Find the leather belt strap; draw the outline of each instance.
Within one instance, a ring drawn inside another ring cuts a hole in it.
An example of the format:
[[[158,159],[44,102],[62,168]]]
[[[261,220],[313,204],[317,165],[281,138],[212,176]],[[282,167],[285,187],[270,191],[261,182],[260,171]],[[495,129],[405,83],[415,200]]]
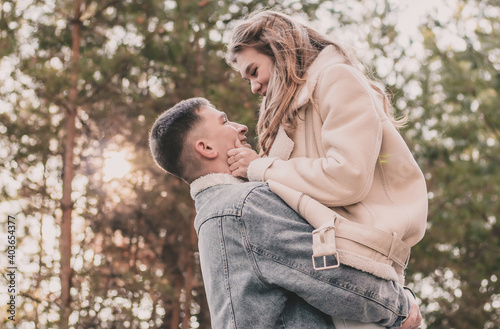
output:
[[[340,260],[339,255],[336,249],[335,234],[335,227],[334,218],[333,218],[312,232],[313,238],[313,253],[312,258],[313,266],[315,270],[323,270],[335,268],[340,266]],[[335,256],[335,263],[328,265],[327,256]],[[321,262],[315,260],[318,258],[322,258],[322,265],[317,265]]]
[[[406,268],[410,255],[411,247],[399,238],[395,232],[389,233],[373,227],[360,224],[343,218],[337,217],[336,221],[336,237],[350,240],[370,248],[385,256],[403,268]]]
[[[267,182],[273,192],[278,195],[313,226],[318,229],[313,231],[313,264],[315,257],[323,257],[331,255],[335,255],[339,264],[337,245],[335,238],[348,240],[375,251],[381,254],[404,269],[407,265],[410,254],[410,246],[404,242],[394,233],[389,233],[382,230],[345,219],[331,209],[313,199],[307,195],[292,189],[282,184],[269,180]],[[325,269],[326,265],[320,268],[318,269]]]
[[[397,237],[396,233],[389,233],[376,228],[353,222],[339,216],[329,222],[321,227],[313,231],[313,253],[314,257],[325,256],[328,250],[332,254],[337,252],[335,245],[335,238],[340,238],[352,241],[376,251],[383,255],[403,268],[406,268],[410,253],[410,246]]]

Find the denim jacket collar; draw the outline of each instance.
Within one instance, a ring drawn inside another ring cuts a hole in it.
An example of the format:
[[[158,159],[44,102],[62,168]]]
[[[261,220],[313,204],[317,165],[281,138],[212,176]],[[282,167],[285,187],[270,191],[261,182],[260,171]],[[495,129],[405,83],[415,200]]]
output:
[[[244,182],[244,180],[240,179],[228,174],[222,173],[215,173],[202,176],[193,181],[190,185],[190,194],[192,199],[194,200],[197,194],[210,187],[218,185],[238,184]]]

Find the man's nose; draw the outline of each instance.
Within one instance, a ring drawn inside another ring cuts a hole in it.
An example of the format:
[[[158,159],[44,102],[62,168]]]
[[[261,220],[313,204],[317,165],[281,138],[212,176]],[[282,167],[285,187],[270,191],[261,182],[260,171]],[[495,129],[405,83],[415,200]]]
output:
[[[248,130],[247,126],[238,123],[232,122],[231,121],[231,126],[235,129],[236,129],[238,133],[240,133],[245,134]]]
[[[242,134],[246,134],[248,130],[248,127],[244,125],[238,124],[237,123],[238,127],[238,129],[237,127],[238,132]]]

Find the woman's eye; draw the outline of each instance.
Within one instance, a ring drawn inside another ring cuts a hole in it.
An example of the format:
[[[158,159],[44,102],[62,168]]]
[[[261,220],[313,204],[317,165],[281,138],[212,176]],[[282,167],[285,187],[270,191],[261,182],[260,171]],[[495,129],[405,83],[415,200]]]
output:
[[[251,75],[253,76],[256,76],[257,72],[257,68],[256,68],[252,71]]]

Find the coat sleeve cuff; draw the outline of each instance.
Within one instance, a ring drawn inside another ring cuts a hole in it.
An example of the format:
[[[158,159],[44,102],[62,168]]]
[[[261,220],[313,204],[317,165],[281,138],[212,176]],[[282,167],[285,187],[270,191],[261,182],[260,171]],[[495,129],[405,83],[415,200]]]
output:
[[[277,157],[267,157],[263,158],[257,159],[251,162],[248,168],[247,173],[249,181],[255,181],[264,182],[265,180],[265,171],[271,166],[274,161],[278,159]]]

